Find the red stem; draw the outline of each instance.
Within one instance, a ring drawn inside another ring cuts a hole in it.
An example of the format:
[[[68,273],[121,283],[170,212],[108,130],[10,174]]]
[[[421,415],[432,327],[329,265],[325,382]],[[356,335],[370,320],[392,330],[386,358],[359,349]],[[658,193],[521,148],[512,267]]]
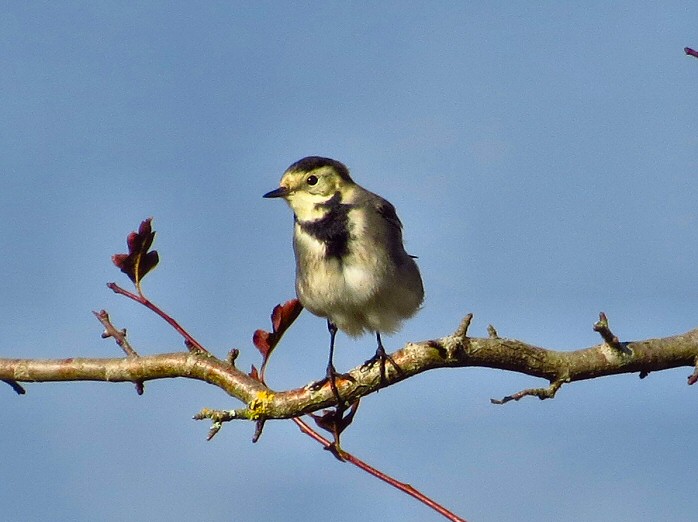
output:
[[[467,521],[448,510],[410,485],[399,481],[387,475],[354,456],[342,450],[342,457],[347,461],[370,474],[418,500],[433,509],[446,518],[454,522],[467,522]],[[292,419],[299,427],[301,431],[317,441],[327,449],[332,446],[331,442],[320,435],[301,419],[296,417]]]
[[[159,316],[175,329],[178,333],[184,337],[187,348],[193,352],[210,353],[195,339],[174,319],[145,297],[142,295],[132,293],[122,288],[114,282],[107,284],[108,288],[118,294],[123,295],[145,306]]]

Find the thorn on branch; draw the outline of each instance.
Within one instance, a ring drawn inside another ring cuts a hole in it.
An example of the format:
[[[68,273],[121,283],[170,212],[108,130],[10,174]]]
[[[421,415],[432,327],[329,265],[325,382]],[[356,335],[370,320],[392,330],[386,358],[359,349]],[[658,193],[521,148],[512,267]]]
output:
[[[494,326],[490,324],[487,328],[488,335],[490,339],[499,339],[499,337],[498,333],[494,327]]]
[[[688,377],[688,385],[692,385],[698,382],[698,359],[696,359],[695,368],[694,372]]]
[[[469,313],[464,317],[456,331],[454,333],[454,337],[461,339],[467,339],[467,332],[469,328],[471,322],[473,318],[473,314]]]
[[[618,337],[614,335],[610,329],[607,317],[603,311],[599,315],[599,320],[594,324],[593,329],[600,334],[606,344],[625,355],[630,355],[633,353],[624,344],[619,341]]]
[[[257,443],[262,434],[265,423],[265,419],[261,419],[256,421],[255,426],[255,431],[252,439],[252,443]]]
[[[1,381],[9,385],[18,395],[22,395],[26,394],[26,390],[16,381],[12,380],[6,380],[4,379]]]
[[[567,379],[559,379],[552,382],[548,388],[534,388],[526,389],[512,395],[506,396],[502,399],[490,399],[492,404],[501,405],[511,401],[518,401],[527,396],[535,396],[542,400],[554,398],[557,392],[564,383],[567,382]]]
[[[229,352],[227,356],[227,361],[231,366],[235,366],[235,362],[240,353],[239,349],[234,348],[229,351]]]

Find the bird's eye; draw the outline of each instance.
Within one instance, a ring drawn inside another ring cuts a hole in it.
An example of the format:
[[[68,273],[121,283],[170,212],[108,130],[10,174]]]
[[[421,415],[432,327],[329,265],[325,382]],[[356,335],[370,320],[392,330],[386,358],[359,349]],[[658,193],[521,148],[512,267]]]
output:
[[[312,186],[317,184],[318,180],[317,176],[313,175],[311,175],[307,177],[306,182],[307,184]]]

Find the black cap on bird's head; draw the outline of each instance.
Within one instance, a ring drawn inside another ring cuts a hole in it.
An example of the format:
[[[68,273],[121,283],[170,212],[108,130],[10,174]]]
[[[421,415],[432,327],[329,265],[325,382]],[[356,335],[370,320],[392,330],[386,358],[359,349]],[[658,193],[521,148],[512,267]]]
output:
[[[342,163],[336,160],[329,158],[317,156],[308,156],[294,163],[286,169],[286,172],[309,172],[324,167],[332,167],[342,179],[348,182],[354,183],[350,176],[348,168]]]
[[[334,178],[336,182],[329,184],[325,182],[322,186],[328,187],[327,189],[334,193],[337,183],[354,185],[354,183],[349,174],[348,168],[342,163],[336,160],[329,158],[317,156],[308,156],[294,163],[287,168],[282,178],[280,187],[263,195],[264,198],[287,198],[299,188],[304,181],[307,182],[308,187],[314,186],[318,181],[318,177],[324,176],[325,180]],[[318,183],[317,188],[321,187]]]

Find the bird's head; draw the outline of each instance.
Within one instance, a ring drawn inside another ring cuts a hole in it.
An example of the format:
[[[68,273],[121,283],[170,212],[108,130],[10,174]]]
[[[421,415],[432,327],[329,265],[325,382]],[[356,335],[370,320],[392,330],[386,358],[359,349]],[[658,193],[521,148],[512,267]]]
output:
[[[279,188],[264,194],[264,198],[284,198],[301,221],[312,220],[322,216],[324,212],[321,207],[338,194],[341,202],[344,197],[355,185],[346,166],[340,162],[329,158],[314,156],[309,156],[298,161],[288,167],[281,179]]]

